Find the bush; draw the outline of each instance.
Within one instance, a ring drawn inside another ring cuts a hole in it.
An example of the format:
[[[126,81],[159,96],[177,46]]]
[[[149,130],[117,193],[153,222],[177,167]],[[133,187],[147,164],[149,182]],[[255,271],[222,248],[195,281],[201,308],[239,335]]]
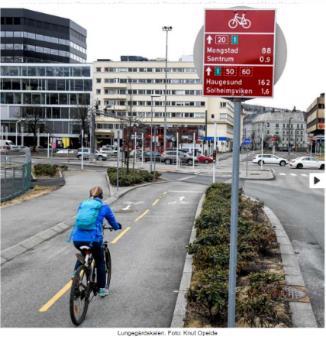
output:
[[[48,176],[53,177],[57,174],[58,168],[58,166],[54,164],[38,164],[34,165],[34,172],[36,176]]]
[[[160,177],[160,173],[156,172],[151,173],[145,170],[133,169],[129,169],[129,173],[128,174],[126,170],[126,168],[119,169],[119,186],[129,186],[139,184],[146,182],[151,182],[159,178]],[[117,181],[117,170],[118,169],[111,167],[107,169],[107,173],[110,180],[111,184],[115,185]]]
[[[219,183],[209,187],[206,192],[206,198],[200,215],[196,221],[197,237],[195,241],[188,246],[188,252],[193,255],[194,272],[191,286],[188,296],[188,300],[191,305],[191,309],[195,314],[200,310],[200,317],[210,324],[217,326],[222,325],[226,320],[227,290],[227,275],[229,268],[230,213],[231,209],[231,184]],[[282,299],[282,283],[284,278],[279,275],[263,271],[264,267],[261,261],[262,257],[277,246],[276,237],[263,212],[263,203],[252,201],[243,197],[239,189],[238,248],[238,254],[237,269],[238,281],[247,282],[245,289],[241,286],[236,289],[241,292],[237,297],[237,319],[251,326],[266,326],[279,323],[280,319],[275,306],[279,306]],[[286,313],[283,313],[282,322],[287,324]]]

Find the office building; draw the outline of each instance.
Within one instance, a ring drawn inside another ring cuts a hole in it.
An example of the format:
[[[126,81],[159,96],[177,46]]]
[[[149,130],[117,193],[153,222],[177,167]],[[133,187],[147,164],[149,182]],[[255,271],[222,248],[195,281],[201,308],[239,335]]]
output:
[[[1,24],[1,63],[85,63],[87,58],[86,43],[87,31],[81,26],[69,19],[21,8],[0,8]]]
[[[123,119],[134,119],[139,125],[145,125],[144,135],[146,147],[150,143],[150,131],[148,127],[152,124],[157,129],[158,141],[158,149],[162,151],[163,143],[165,116],[165,59],[148,60],[142,57],[129,56],[123,56],[120,61],[116,61],[101,59],[93,63],[93,99],[98,101],[100,111],[106,110],[108,114],[98,116],[96,134],[98,145],[113,144],[117,138],[117,131],[122,129]],[[179,145],[192,143],[194,132],[197,144],[201,144],[205,141],[206,147],[212,149],[212,142],[214,134],[214,122],[217,126],[217,143],[220,151],[228,151],[232,148],[233,130],[233,104],[221,98],[210,98],[202,96],[202,85],[195,70],[193,62],[188,59],[187,61],[181,60],[168,62],[167,76],[166,111],[167,137],[167,148],[171,148],[176,146],[177,135],[179,140]]]
[[[1,121],[1,138],[10,139],[21,144],[29,146],[33,144],[34,133],[37,128],[38,145],[47,145],[47,138],[49,133],[53,144],[75,147],[79,146],[82,121],[82,116],[86,115],[91,105],[92,81],[91,65],[85,64],[43,64],[39,63],[31,64],[26,63],[16,64],[0,64],[0,85],[1,95],[0,99]]]

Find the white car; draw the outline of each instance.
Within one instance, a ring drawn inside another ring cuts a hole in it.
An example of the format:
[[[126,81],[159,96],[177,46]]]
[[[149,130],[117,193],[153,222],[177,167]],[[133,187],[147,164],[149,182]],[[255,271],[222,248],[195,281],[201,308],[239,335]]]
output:
[[[78,148],[77,158],[80,159],[83,154],[83,156],[84,159],[89,159],[90,155],[90,148],[83,148],[83,153],[81,147],[79,150]],[[102,153],[97,150],[95,152],[95,156],[96,160],[106,161],[107,160],[107,156],[103,153]]]
[[[313,157],[307,156],[303,156],[305,157],[301,157],[294,159],[290,160],[289,164],[290,168],[299,168],[297,169],[307,168],[324,169],[325,167],[325,161],[322,161],[317,159]]]
[[[257,165],[266,164],[277,164],[281,166],[285,166],[287,164],[287,160],[285,159],[272,154],[257,154],[253,160],[251,161],[254,163],[259,164]]]
[[[56,154],[61,155],[70,155],[68,154],[72,155],[77,153],[77,151],[72,149],[61,149],[57,151],[56,150]]]

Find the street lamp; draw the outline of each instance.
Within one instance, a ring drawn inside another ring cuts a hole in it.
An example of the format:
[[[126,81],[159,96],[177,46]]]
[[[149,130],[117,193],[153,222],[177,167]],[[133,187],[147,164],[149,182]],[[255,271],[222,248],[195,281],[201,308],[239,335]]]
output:
[[[165,153],[166,149],[166,143],[167,125],[167,70],[168,52],[168,32],[171,31],[172,31],[172,26],[164,26],[163,25],[162,30],[166,32],[166,47],[165,66],[165,101],[164,120],[164,129],[163,146],[163,150]]]
[[[20,120],[17,120],[16,125],[16,130],[15,143],[17,147],[18,144],[18,123],[22,122],[22,119],[18,119]]]
[[[150,138],[151,136],[150,145],[150,172],[152,172],[153,168],[152,170],[153,165],[152,163],[153,161],[152,157],[153,149],[153,135],[153,117],[154,111],[153,102],[153,98],[161,97],[158,95],[151,95],[151,116],[150,133]]]
[[[288,123],[288,161],[290,161],[290,124],[293,118],[291,117],[290,116]]]

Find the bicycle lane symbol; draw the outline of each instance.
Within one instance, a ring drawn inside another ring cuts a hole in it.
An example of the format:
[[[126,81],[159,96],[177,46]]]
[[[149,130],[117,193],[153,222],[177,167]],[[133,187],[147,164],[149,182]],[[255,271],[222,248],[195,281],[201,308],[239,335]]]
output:
[[[235,13],[234,17],[228,21],[228,25],[230,29],[234,29],[240,26],[245,29],[249,29],[251,26],[251,20],[246,18],[244,12],[241,17],[238,13]]]

